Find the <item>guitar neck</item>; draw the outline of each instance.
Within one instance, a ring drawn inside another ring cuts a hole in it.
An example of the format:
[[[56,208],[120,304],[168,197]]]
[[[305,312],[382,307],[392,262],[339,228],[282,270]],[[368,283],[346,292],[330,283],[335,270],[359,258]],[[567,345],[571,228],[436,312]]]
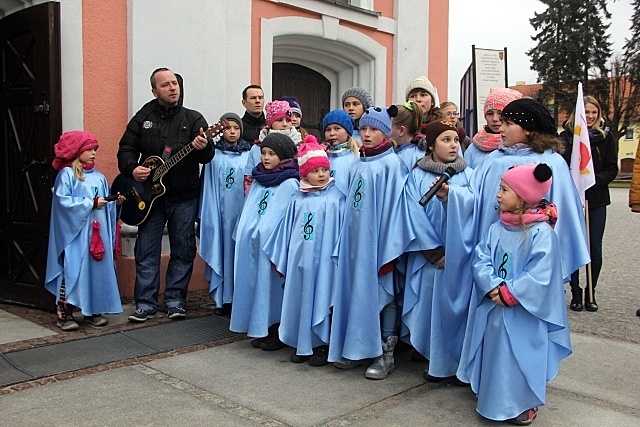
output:
[[[190,152],[194,150],[192,145],[193,144],[189,143],[181,149],[174,155],[169,158],[162,166],[158,167],[154,173],[154,177],[153,178],[154,182],[160,179],[174,166],[187,156]]]

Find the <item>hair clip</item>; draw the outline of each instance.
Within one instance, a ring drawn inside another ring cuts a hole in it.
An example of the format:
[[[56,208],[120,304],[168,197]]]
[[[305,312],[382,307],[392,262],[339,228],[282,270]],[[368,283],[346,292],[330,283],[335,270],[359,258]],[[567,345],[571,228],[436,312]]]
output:
[[[412,105],[412,102],[410,101],[408,101],[403,104],[404,107],[411,111],[414,111],[414,109]]]

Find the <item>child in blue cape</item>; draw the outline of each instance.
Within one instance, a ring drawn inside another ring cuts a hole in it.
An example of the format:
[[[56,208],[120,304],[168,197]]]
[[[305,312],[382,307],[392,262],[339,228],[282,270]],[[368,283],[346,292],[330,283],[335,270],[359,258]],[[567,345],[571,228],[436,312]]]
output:
[[[407,101],[405,104],[397,105],[398,111],[397,116],[392,119],[392,129],[391,138],[396,144],[395,150],[409,170],[413,169],[417,161],[425,155],[426,143],[422,132],[421,126],[423,119],[423,111],[421,105],[413,101]]]
[[[293,197],[285,215],[266,243],[264,249],[278,271],[285,276],[285,284],[279,335],[282,342],[296,349],[289,359],[296,364],[308,361],[313,366],[327,365],[330,331],[330,318],[337,265],[331,257],[338,240],[345,199],[344,194],[336,187],[334,179],[330,177],[328,157],[314,136],[307,136],[298,149],[298,160],[301,179],[299,192]]]
[[[245,167],[251,145],[241,137],[243,129],[242,120],[234,113],[228,113],[219,118],[228,120],[229,126],[215,142],[216,155],[212,161],[203,167],[201,193],[199,204],[199,221],[200,254],[205,262],[205,277],[209,283],[209,295],[215,302],[214,315],[225,315],[230,313],[230,304],[232,303],[234,286],[233,275],[235,244],[232,235],[244,204],[243,180]]]
[[[354,122],[350,115],[343,110],[333,110],[324,117],[322,123],[325,141],[328,146],[327,151],[331,167],[330,169],[331,177],[335,179],[335,184],[343,193],[347,194],[349,183],[348,179],[349,170],[354,160],[358,158],[359,154],[359,146],[357,142],[353,137],[354,129]]]
[[[539,406],[545,405],[546,383],[556,375],[560,361],[572,353],[565,301],[562,267],[559,256],[561,252],[556,234],[553,229],[557,219],[557,207],[543,199],[552,185],[552,172],[549,165],[528,163],[510,169],[503,174],[497,197],[500,219],[489,227],[488,231],[476,248],[473,267],[477,297],[471,301],[477,308],[471,340],[469,363],[466,369],[473,390],[478,396],[477,410],[483,417],[498,421],[508,420],[515,425],[529,425],[536,416]]]
[[[342,229],[338,246],[333,254],[337,258],[338,266],[329,353],[329,359],[338,368],[347,369],[363,365],[368,358],[375,358],[364,375],[371,379],[385,379],[395,367],[393,352],[398,339],[396,295],[393,277],[393,262],[403,253],[415,250],[431,249],[437,246],[433,230],[428,220],[418,222],[412,221],[419,213],[413,186],[407,184],[409,172],[395,152],[391,140],[391,117],[397,113],[397,108],[393,105],[388,108],[382,107],[372,107],[366,110],[360,121],[360,132],[362,140],[361,157],[354,162],[349,173],[349,184]]]
[[[108,183],[104,175],[95,169],[95,156],[100,143],[92,133],[81,131],[71,131],[63,134],[54,146],[55,156],[52,165],[58,171],[53,192],[45,286],[57,299],[57,325],[64,331],[78,330],[79,326],[73,315],[73,306],[80,308],[84,323],[94,326],[105,326],[109,321],[101,314],[122,312],[114,260],[116,247],[116,204],[121,204],[125,198],[120,195],[114,204],[104,199],[110,194]]]
[[[451,322],[465,322],[471,290],[471,257],[474,247],[471,243],[472,226],[469,214],[452,210],[434,198],[426,203],[421,216],[414,217],[414,221],[431,221],[439,238],[439,246],[432,250],[408,253],[406,270],[407,274],[402,306],[402,340],[412,345],[430,363],[423,373],[426,380],[435,381],[456,376],[463,338],[458,336],[459,342],[449,346],[450,335],[446,332]],[[448,183],[468,187],[472,171],[459,154],[459,137],[456,127],[448,122],[435,121],[427,124],[424,130],[427,149],[427,154],[418,160],[412,171],[412,177],[420,194],[426,194],[436,178],[445,172],[446,168],[453,168],[455,172]]]
[[[270,133],[279,133],[287,136],[293,141],[296,146],[302,141],[301,133],[294,127],[292,121],[293,113],[288,101],[274,100],[266,104],[265,109],[266,122],[267,126],[260,131],[258,142],[255,143],[251,148],[245,169],[244,190],[246,195],[252,182],[251,174],[256,165],[261,161],[261,143]]]
[[[495,202],[495,191],[499,186],[502,174],[512,166],[528,163],[546,163],[552,170],[554,179],[549,191],[548,199],[553,200],[562,214],[554,229],[560,245],[559,255],[562,267],[562,276],[567,283],[572,272],[589,262],[584,214],[580,197],[572,180],[568,166],[559,152],[563,151],[561,140],[557,137],[557,126],[549,111],[541,104],[533,99],[523,98],[511,102],[504,107],[501,114],[501,129],[502,141],[499,148],[490,153],[472,174],[469,187],[444,184],[438,194],[441,197],[446,197],[449,208],[461,212],[473,212],[473,218],[471,222],[474,226],[473,234],[476,244],[487,234],[489,227],[500,217]],[[459,328],[449,333],[465,336],[461,357],[460,368],[465,367],[471,330],[464,331]],[[469,307],[467,326],[472,327],[472,320],[475,316],[475,308],[473,304]],[[458,379],[468,382],[464,371],[458,370]]]
[[[256,337],[251,343],[253,347],[271,351],[283,348],[284,344],[279,340],[278,331],[281,315],[284,279],[273,267],[271,261],[263,249],[267,240],[283,216],[293,196],[299,191],[299,168],[296,159],[296,147],[292,139],[281,133],[271,133],[261,142],[261,161],[252,171],[253,182],[245,201],[237,226],[235,237],[236,243],[234,265],[234,292],[230,326],[230,330]]]

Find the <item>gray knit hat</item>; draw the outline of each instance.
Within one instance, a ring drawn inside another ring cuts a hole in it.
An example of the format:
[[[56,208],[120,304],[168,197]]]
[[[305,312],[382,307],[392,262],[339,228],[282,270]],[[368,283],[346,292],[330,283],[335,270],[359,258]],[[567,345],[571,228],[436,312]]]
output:
[[[344,102],[347,97],[354,97],[361,101],[363,105],[365,110],[373,106],[373,101],[371,96],[365,89],[358,87],[353,87],[344,92],[342,96],[342,105],[344,105]]]
[[[220,121],[224,119],[236,122],[239,126],[240,128],[240,133],[242,136],[243,132],[243,124],[241,118],[236,114],[232,112],[230,112],[225,114],[220,117]]]
[[[272,149],[280,159],[282,161],[295,158],[297,153],[297,149],[295,144],[290,137],[282,133],[274,132],[270,132],[260,144],[261,148],[267,147]]]

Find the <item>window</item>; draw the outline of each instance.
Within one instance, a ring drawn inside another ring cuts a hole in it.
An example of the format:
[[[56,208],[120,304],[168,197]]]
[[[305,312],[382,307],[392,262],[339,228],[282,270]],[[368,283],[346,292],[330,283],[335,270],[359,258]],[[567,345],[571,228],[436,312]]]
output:
[[[634,138],[634,129],[633,127],[629,127],[626,132],[625,136],[625,140],[633,140]]]

